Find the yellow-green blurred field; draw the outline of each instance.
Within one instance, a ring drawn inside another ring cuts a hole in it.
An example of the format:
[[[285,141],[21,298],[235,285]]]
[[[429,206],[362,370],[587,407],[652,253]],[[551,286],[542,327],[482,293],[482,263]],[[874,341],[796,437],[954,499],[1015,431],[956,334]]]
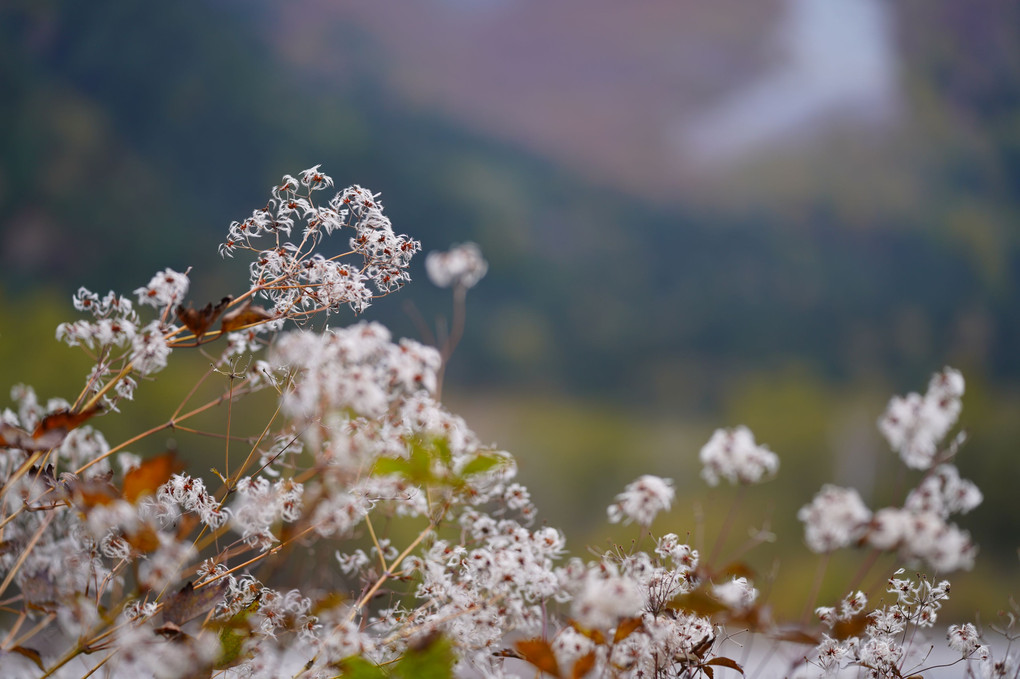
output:
[[[673,531],[696,546],[715,567],[735,560],[748,564],[779,618],[800,618],[821,561],[804,547],[796,513],[826,481],[856,487],[872,509],[900,502],[917,477],[907,472],[885,445],[874,424],[891,395],[884,384],[860,384],[834,389],[799,368],[751,376],[731,393],[721,414],[626,409],[555,393],[468,390],[448,385],[445,401],[483,440],[516,455],[520,480],[530,488],[544,522],[564,529],[573,555],[615,544],[626,548],[641,535],[636,527],[609,526],[604,508],[625,485],[646,472],[674,479],[677,491],[675,507],[652,526],[656,535]],[[1014,443],[1020,439],[1020,396],[993,391],[971,380],[964,399],[962,426],[971,437],[956,460],[963,476],[974,480],[985,494],[984,505],[958,520],[982,548],[973,572],[950,575],[954,593],[947,614],[991,620],[1020,583],[1017,555],[1020,533],[1015,487],[1020,471]],[[65,347],[54,340],[55,325],[74,316],[71,304],[54,293],[16,299],[0,298],[0,362],[5,388],[21,382],[34,386],[41,400],[54,397],[75,398],[90,364],[79,350]],[[701,479],[697,453],[715,428],[745,424],[781,457],[778,478],[744,491],[722,486],[711,490]],[[167,420],[210,364],[199,352],[180,350],[153,383],[140,386],[136,401],[123,406],[121,416],[97,418],[95,424],[113,445]],[[248,447],[235,441],[227,461],[223,439],[168,429],[128,449],[145,456],[175,447],[194,473],[222,470],[245,456]],[[894,561],[883,556],[860,578],[867,554],[862,550],[838,552],[827,567],[820,605],[841,598],[849,582],[878,592]],[[229,415],[232,434],[256,437],[274,410],[273,400],[262,393],[254,402],[238,402]],[[186,423],[189,428],[221,433],[226,430],[228,412],[222,405]],[[185,411],[221,394],[229,378],[214,373],[196,393]],[[752,530],[773,533],[777,538],[746,551]],[[729,517],[723,541],[718,540]]]

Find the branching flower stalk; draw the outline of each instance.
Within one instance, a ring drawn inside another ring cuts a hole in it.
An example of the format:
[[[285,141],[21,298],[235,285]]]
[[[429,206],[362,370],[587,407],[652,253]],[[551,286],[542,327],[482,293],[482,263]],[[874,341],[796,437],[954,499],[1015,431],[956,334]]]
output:
[[[963,376],[948,368],[933,377],[926,394],[893,398],[878,425],[893,450],[921,477],[900,504],[872,511],[853,489],[826,485],[799,513],[806,545],[826,563],[844,549],[868,548],[871,555],[839,604],[819,608],[808,598],[809,621],[775,621],[759,587],[772,588],[738,558],[773,537],[765,524],[730,559],[717,561],[737,513],[732,509],[720,535],[697,538],[714,547],[708,561],[675,533],[655,529],[677,501],[672,480],[646,474],[627,484],[606,509],[609,522],[636,525],[636,541],[570,558],[562,531],[542,523],[509,453],[483,445],[464,421],[439,403],[444,370],[464,330],[467,292],[484,277],[488,265],[473,243],[429,255],[425,266],[434,284],[453,289],[454,319],[434,348],[408,339],[394,341],[386,327],[369,322],[313,332],[308,321],[319,314],[357,313],[404,285],[419,242],[394,232],[377,195],[356,185],[319,200],[334,182],[316,166],[276,184],[265,206],[230,226],[220,254],[251,258],[247,288],[204,305],[188,298],[189,275],[165,268],[129,297],[78,290],[72,303],[86,318],[58,326],[57,339],[83,349],[95,363],[76,399],[41,402],[29,386],[12,388],[12,406],[0,412],[0,597],[0,672],[5,677],[326,678],[427,676],[706,677],[751,671],[750,640],[737,661],[731,650],[747,634],[772,640],[766,657],[782,676],[811,677],[856,671],[860,676],[900,678],[936,667],[926,637],[950,591],[948,583],[902,570],[882,575],[889,601],[869,610],[868,592],[856,590],[882,554],[893,554],[901,566],[943,574],[972,566],[977,552],[967,532],[949,520],[978,506],[982,494],[952,466],[963,437],[949,438],[962,406]],[[156,382],[175,351],[201,351],[212,364],[163,422],[111,446],[98,428],[145,381]],[[703,479],[745,488],[778,474],[779,457],[741,427],[718,430],[700,451]],[[1016,651],[995,652],[974,624],[950,625],[944,644],[960,658],[949,664],[976,677],[1018,677]],[[223,471],[185,468],[171,452],[144,459],[128,449],[165,430],[223,441]],[[249,438],[234,431],[234,422],[251,419],[250,397],[260,392],[276,400],[276,408]],[[205,431],[184,423],[221,405],[227,409],[224,431]],[[197,406],[191,402],[215,372],[227,380],[222,392]],[[1000,630],[1014,640],[1015,613]]]

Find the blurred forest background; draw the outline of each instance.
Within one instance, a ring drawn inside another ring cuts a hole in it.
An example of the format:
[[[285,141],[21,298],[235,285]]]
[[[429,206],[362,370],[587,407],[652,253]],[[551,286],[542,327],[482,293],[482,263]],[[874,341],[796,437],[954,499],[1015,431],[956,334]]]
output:
[[[565,528],[575,553],[607,537],[603,509],[624,485],[644,472],[673,477],[680,491],[676,509],[656,530],[698,535],[695,504],[712,520],[733,494],[706,492],[698,477],[697,452],[715,427],[745,424],[783,460],[779,478],[745,497],[738,524],[770,521],[786,542],[762,550],[755,567],[766,573],[775,554],[784,554],[777,599],[814,572],[794,516],[826,480],[857,487],[873,508],[900,502],[911,482],[878,435],[874,423],[892,394],[924,389],[930,374],[949,363],[969,380],[962,425],[972,434],[957,464],[985,492],[986,504],[960,521],[982,546],[975,574],[953,581],[957,610],[991,614],[1018,590],[1020,377],[1020,4],[992,0],[730,0],[621,3],[617,0],[429,0],[395,4],[348,0],[183,0],[172,2],[5,0],[0,7],[0,360],[4,384],[33,383],[42,397],[75,395],[85,376],[86,362],[53,339],[55,324],[75,317],[69,298],[76,289],[131,291],[164,266],[192,270],[196,306],[246,286],[245,262],[221,262],[215,251],[229,224],[262,205],[278,177],[320,163],[340,186],[356,182],[380,192],[396,230],[420,239],[426,252],[473,239],[490,261],[490,275],[469,295],[467,334],[448,375],[447,400],[480,434],[513,452],[545,518]],[[408,304],[430,319],[449,312],[449,295],[428,285],[421,257],[414,284],[369,311],[401,335],[418,337]],[[130,429],[106,431],[113,442],[164,419],[205,363],[198,356],[159,379],[181,381],[175,395],[138,395]]]

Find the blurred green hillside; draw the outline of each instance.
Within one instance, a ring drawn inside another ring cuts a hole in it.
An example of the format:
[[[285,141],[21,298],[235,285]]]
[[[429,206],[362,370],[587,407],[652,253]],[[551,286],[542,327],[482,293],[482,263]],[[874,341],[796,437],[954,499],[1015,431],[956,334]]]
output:
[[[44,397],[76,394],[86,369],[52,339],[55,325],[74,316],[68,298],[79,285],[130,292],[162,267],[193,268],[192,293],[198,305],[244,287],[246,261],[220,261],[215,251],[229,224],[262,204],[277,178],[320,162],[339,185],[358,183],[380,192],[396,229],[420,239],[426,252],[468,239],[479,242],[490,263],[489,275],[469,297],[468,330],[448,375],[453,403],[481,433],[520,456],[522,475],[551,521],[599,541],[603,509],[624,484],[646,472],[678,479],[677,525],[691,526],[691,501],[714,502],[697,479],[696,453],[715,427],[744,423],[781,455],[784,468],[770,490],[776,528],[796,540],[792,517],[824,480],[855,484],[873,503],[898,502],[903,487],[885,481],[895,467],[873,425],[891,394],[923,389],[931,372],[951,363],[969,378],[963,425],[973,434],[960,460],[961,472],[981,486],[988,503],[963,521],[984,549],[972,584],[1014,582],[1020,519],[1011,495],[1020,473],[1015,444],[1020,435],[1020,68],[1020,6],[991,0],[910,0],[893,8],[902,106],[898,123],[875,132],[842,125],[807,144],[777,148],[704,183],[654,192],[581,171],[557,148],[537,148],[418,104],[381,24],[301,11],[286,3],[188,0],[145,5],[120,1],[10,0],[0,5],[0,359],[5,384],[30,381]],[[449,312],[447,295],[430,288],[419,260],[413,285],[369,311],[401,335],[418,336],[404,305],[413,304],[427,320]],[[619,66],[608,42],[589,78],[611,88],[644,75]],[[133,405],[139,422],[159,423],[180,393]],[[729,40],[760,38],[763,17],[752,14]],[[761,50],[742,46],[732,62],[749,69]],[[553,109],[565,136],[585,122]],[[430,25],[437,47],[454,26]],[[425,30],[409,20],[396,27],[406,33]],[[643,107],[616,103],[615,116]],[[438,0],[429,11],[454,11]],[[989,611],[989,595],[972,594]]]
[[[65,292],[83,284],[99,289],[137,287],[159,266],[194,267],[198,295],[215,298],[228,286],[214,250],[228,224],[258,206],[277,177],[321,161],[340,184],[357,182],[382,192],[395,226],[422,239],[426,251],[468,238],[480,242],[492,264],[491,275],[475,298],[475,328],[462,352],[456,380],[479,384],[551,380],[572,390],[717,408],[716,393],[748,370],[803,362],[828,379],[886,378],[902,389],[947,361],[999,381],[1020,377],[1017,214],[1020,160],[1016,37],[1003,33],[1015,9],[991,2],[957,26],[957,3],[945,2],[942,15],[904,6],[901,27],[910,123],[893,137],[896,165],[862,167],[853,160],[861,139],[836,135],[804,152],[776,153],[752,162],[730,178],[735,196],[749,182],[768,187],[769,177],[819,176],[811,194],[747,203],[746,209],[719,210],[682,197],[674,204],[579,180],[546,158],[463,131],[455,124],[400,104],[399,94],[380,85],[388,62],[372,35],[352,24],[329,35],[359,57],[343,65],[343,80],[297,70],[273,50],[270,5],[185,2],[151,8],[113,1],[84,4],[53,2],[8,2],[0,12],[0,80],[7,95],[0,102],[0,234],[3,287],[16,293],[44,285]],[[908,171],[916,199],[903,204],[882,194],[860,195],[860,186],[900,178]],[[430,318],[443,299],[419,287],[410,294]],[[375,312],[412,332],[397,304]]]

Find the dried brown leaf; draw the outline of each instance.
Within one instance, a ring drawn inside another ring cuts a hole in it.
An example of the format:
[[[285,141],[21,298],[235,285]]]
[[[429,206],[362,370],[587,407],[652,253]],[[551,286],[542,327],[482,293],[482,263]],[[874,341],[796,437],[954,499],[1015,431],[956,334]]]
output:
[[[206,304],[202,309],[196,310],[190,307],[186,308],[180,305],[177,306],[175,312],[178,319],[199,339],[205,334],[208,329],[233,300],[230,296],[222,297],[220,302],[214,306],[212,302]]]
[[[616,629],[613,640],[614,644],[619,642],[625,639],[642,626],[642,617],[632,617],[621,620]]]
[[[224,315],[221,322],[221,330],[225,333],[248,327],[272,319],[273,315],[261,307],[251,305],[249,301],[240,307]]]
[[[743,675],[744,673],[743,667],[735,661],[727,657],[723,657],[719,656],[711,659],[704,663],[704,665],[713,666],[720,666],[732,669]]]
[[[123,482],[123,495],[126,500],[133,503],[143,494],[153,494],[176,473],[183,470],[184,466],[178,459],[175,452],[169,451],[144,461],[138,466],[125,474]]]
[[[228,587],[228,583],[224,578],[207,585],[196,589],[190,581],[179,591],[170,597],[164,606],[163,613],[163,618],[166,623],[172,623],[180,626],[212,610],[221,600]]]
[[[596,655],[594,651],[592,651],[578,659],[575,663],[571,671],[571,679],[580,679],[589,673],[594,668],[596,661]]]
[[[561,677],[557,661],[551,646],[548,641],[539,638],[517,641],[514,646],[523,659],[545,673],[557,678]]]
[[[33,649],[21,646],[15,646],[10,649],[11,651],[28,658],[38,666],[40,670],[45,671],[45,667],[42,661],[41,654],[37,651]]]

